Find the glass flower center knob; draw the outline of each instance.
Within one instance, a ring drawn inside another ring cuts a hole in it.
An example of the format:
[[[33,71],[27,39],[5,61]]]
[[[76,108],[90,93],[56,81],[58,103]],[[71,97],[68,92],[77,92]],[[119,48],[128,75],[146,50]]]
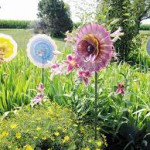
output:
[[[95,49],[94,46],[90,45],[87,47],[87,51],[90,53],[93,53]]]

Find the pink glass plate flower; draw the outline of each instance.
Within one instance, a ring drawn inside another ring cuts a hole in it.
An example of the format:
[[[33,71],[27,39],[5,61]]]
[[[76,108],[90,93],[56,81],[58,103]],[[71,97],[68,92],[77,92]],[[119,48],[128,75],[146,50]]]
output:
[[[113,42],[110,37],[110,33],[105,29],[105,27],[96,23],[91,23],[93,24],[88,24],[82,27],[77,34],[76,40],[75,49],[74,49],[77,60],[77,62],[81,68],[82,67],[85,70],[87,70],[91,72],[94,71],[99,71],[106,66],[111,59],[114,49]]]

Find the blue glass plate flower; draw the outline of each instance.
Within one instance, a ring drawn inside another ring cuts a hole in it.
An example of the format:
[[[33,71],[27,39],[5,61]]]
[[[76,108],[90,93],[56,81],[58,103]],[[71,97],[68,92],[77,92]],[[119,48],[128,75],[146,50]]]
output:
[[[40,34],[36,35],[30,39],[28,44],[27,47],[27,54],[31,62],[35,65],[41,68],[46,68],[50,66],[50,62],[51,62],[55,59],[56,55],[60,53],[60,52],[57,51],[57,48],[55,42],[48,36],[43,34]]]
[[[146,45],[148,55],[150,56],[150,38],[147,43],[147,47]]]

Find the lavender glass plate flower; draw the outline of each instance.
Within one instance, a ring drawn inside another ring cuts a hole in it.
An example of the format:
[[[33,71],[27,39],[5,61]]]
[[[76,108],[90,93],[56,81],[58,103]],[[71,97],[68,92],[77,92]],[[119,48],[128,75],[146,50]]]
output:
[[[53,61],[54,60],[55,60],[56,55],[60,53],[57,50],[57,49],[55,42],[48,36],[43,34],[39,34],[37,35],[36,35],[32,38],[30,40],[27,46],[27,54],[31,62],[37,66],[41,68],[46,68],[50,66],[49,62]]]
[[[150,38],[147,43],[147,46],[146,47],[148,55],[150,56]]]
[[[88,24],[82,27],[77,34],[76,39],[75,49],[74,49],[78,64],[81,67],[85,70],[87,70],[91,72],[94,71],[99,71],[107,65],[111,58],[114,50],[113,42],[111,39],[110,34],[105,28],[105,27],[96,23],[90,23],[92,24]]]

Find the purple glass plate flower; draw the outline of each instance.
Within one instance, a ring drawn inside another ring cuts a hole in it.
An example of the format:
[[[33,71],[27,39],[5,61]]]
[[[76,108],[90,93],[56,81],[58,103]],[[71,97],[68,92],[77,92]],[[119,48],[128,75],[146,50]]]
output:
[[[148,55],[150,56],[150,38],[147,43],[147,46],[146,47]]]

